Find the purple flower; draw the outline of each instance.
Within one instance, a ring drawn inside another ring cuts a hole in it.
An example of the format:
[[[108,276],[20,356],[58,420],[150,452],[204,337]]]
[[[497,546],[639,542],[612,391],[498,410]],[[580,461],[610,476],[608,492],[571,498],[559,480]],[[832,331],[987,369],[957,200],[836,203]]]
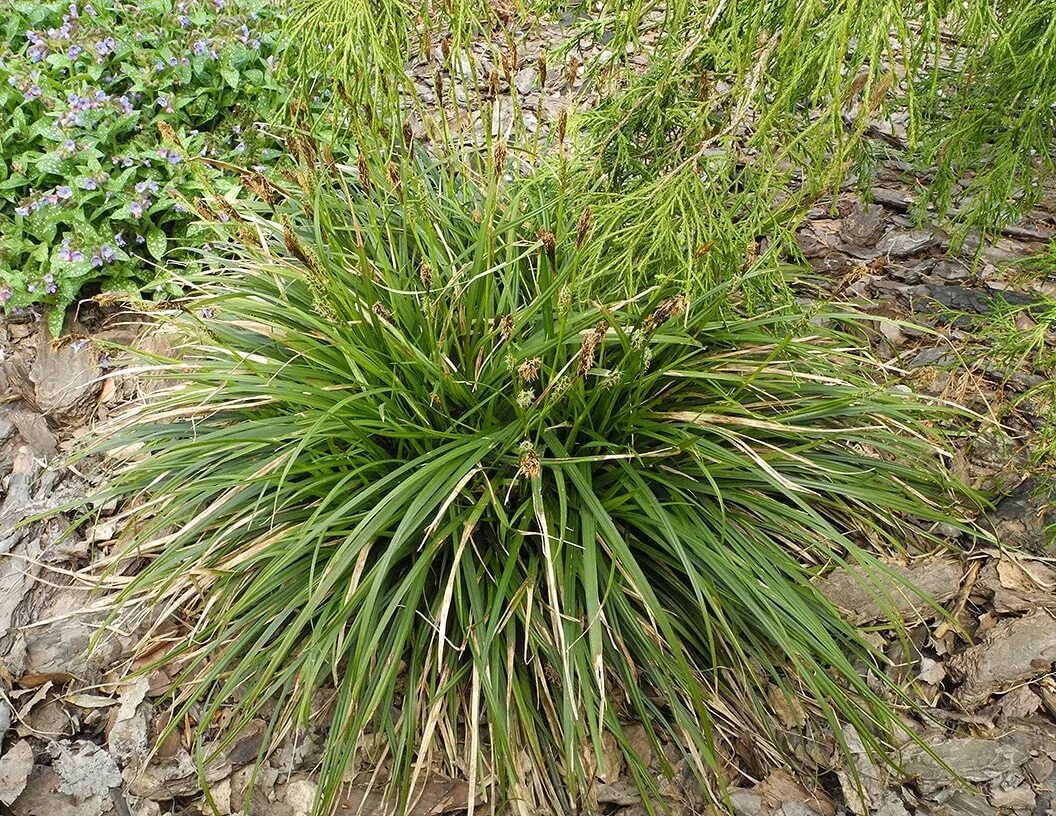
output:
[[[72,190],[69,186],[63,185],[56,187],[55,193],[63,200],[68,200],[74,195]]]
[[[72,60],[76,60],[79,55],[84,51],[79,45],[73,44],[68,50],[68,57]]]
[[[122,95],[118,100],[118,106],[123,113],[131,113],[133,109],[132,103],[127,95]]]
[[[87,178],[82,181],[82,185],[83,189],[90,190],[97,190],[97,185],[96,181],[92,178]]]
[[[50,273],[43,275],[43,282],[45,285],[45,291],[49,294],[53,294],[57,291],[57,287],[55,283],[54,276]]]
[[[155,68],[156,72],[160,72],[164,71],[165,67],[165,63],[159,59],[156,63]]]
[[[85,5],[85,11],[88,15],[93,17],[97,16],[97,13],[91,4]]]
[[[114,249],[110,245],[105,245],[100,249],[100,254],[103,260],[108,263],[112,262],[116,256]]]
[[[208,49],[208,43],[205,39],[200,39],[192,45],[192,50],[195,55],[202,56]]]
[[[177,17],[177,21],[180,26],[185,28],[191,26],[191,21],[189,17],[182,14]]]
[[[0,302],[6,302],[12,297],[13,293],[11,287],[5,284],[0,290]]]
[[[15,213],[19,216],[26,217],[29,215],[30,211],[28,207],[24,205],[15,207]]]
[[[78,263],[84,261],[84,256],[82,252],[78,250],[74,250],[71,255],[70,261]]]
[[[74,152],[76,149],[76,142],[72,139],[66,139],[63,144],[63,151],[70,153]]]
[[[99,268],[103,266],[103,259],[98,255],[93,255],[91,259],[91,268]]]
[[[94,96],[96,101],[101,103],[109,100],[109,95],[103,90],[100,89],[95,92]]]
[[[79,16],[77,4],[75,3],[70,3],[68,9],[69,16],[75,19]]]
[[[115,233],[114,240],[118,247],[126,247],[126,242],[122,232]]]
[[[132,202],[129,207],[130,213],[134,218],[138,219],[142,217],[143,213],[143,206],[138,202]]]
[[[28,101],[35,99],[41,96],[42,92],[40,87],[34,83],[23,93],[24,99]]]
[[[145,243],[145,239],[143,235],[138,233],[135,237],[135,243],[137,244],[141,244]]]

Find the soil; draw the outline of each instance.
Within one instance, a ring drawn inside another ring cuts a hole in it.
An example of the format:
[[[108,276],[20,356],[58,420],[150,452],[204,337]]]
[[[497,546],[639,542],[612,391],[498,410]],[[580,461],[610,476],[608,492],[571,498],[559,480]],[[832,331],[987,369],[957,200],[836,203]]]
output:
[[[985,315],[1001,304],[1030,304],[1042,294],[1056,296],[1056,269],[1047,280],[1023,279],[1014,262],[1041,251],[1056,231],[1056,195],[993,241],[971,240],[955,251],[942,228],[914,223],[907,214],[916,180],[894,162],[880,170],[868,203],[851,193],[813,209],[800,232],[800,246],[825,288],[837,289],[877,319],[876,350],[896,377],[907,377],[916,388],[964,403],[979,413],[978,425],[964,430],[956,455],[956,468],[972,484],[998,493],[999,501],[980,521],[1013,549],[977,548],[965,555],[923,554],[891,564],[941,603],[949,618],[907,596],[900,610],[913,627],[910,646],[876,636],[893,660],[890,671],[929,708],[930,722],[912,722],[929,751],[907,740],[899,759],[902,773],[876,766],[848,733],[854,761],[848,764],[815,750],[813,775],[757,770],[748,750],[730,769],[731,799],[735,816],[834,816],[1056,815],[1056,548],[1045,527],[1056,524],[1056,504],[1045,463],[1035,463],[1032,444],[1042,419],[1016,398],[1037,383],[1037,375],[976,358],[970,315]],[[46,341],[39,315],[27,312],[0,323],[0,812],[17,816],[156,816],[162,813],[209,813],[190,753],[191,733],[179,725],[164,735],[169,679],[162,668],[148,677],[128,681],[125,673],[150,657],[133,653],[131,636],[116,624],[91,642],[107,608],[106,598],[93,596],[82,572],[117,547],[123,529],[115,507],[103,508],[99,521],[68,535],[72,514],[62,507],[89,494],[118,460],[67,460],[77,441],[143,389],[118,347],[142,341],[147,318],[84,304],[68,320],[66,335],[58,345]],[[253,726],[206,770],[214,803],[222,814],[304,816],[312,800],[319,734],[302,734],[279,747],[269,758],[251,795],[247,790],[262,731]],[[422,816],[466,810],[465,782],[436,777],[412,811]],[[856,622],[869,625],[880,618],[847,575],[833,574],[822,588]],[[629,780],[615,776],[595,791],[600,811],[628,816],[646,812]],[[382,812],[374,794],[352,791],[344,812]],[[703,812],[690,789],[671,787],[676,812]],[[935,760],[936,755],[963,778],[957,782]]]

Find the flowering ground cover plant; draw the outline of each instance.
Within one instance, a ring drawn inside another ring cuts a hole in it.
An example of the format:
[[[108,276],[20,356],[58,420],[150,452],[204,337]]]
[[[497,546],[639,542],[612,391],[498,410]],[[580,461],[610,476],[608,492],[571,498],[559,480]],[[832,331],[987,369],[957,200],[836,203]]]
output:
[[[212,186],[214,176],[201,164],[187,162],[191,156],[236,157],[250,163],[267,152],[252,123],[283,99],[275,78],[275,46],[281,10],[263,0],[143,0],[139,2],[27,2],[16,0],[0,31],[0,193],[0,300],[9,308],[39,303],[52,306],[52,331],[60,327],[64,309],[88,283],[135,292],[154,281],[156,264],[194,231],[188,203]],[[181,147],[158,131],[165,124],[180,138]]]

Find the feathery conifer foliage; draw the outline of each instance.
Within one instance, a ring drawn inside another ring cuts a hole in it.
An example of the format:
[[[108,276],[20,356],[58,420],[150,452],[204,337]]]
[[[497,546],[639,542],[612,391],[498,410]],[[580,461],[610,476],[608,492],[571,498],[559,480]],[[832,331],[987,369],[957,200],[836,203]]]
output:
[[[569,121],[567,132],[579,146],[554,161],[584,195],[589,195],[600,235],[593,264],[610,267],[622,257],[619,273],[629,292],[659,277],[707,288],[755,251],[775,259],[794,251],[792,231],[804,209],[820,194],[855,178],[865,186],[876,159],[895,152],[921,171],[919,215],[932,207],[958,224],[958,234],[1001,226],[1031,206],[1056,167],[1056,0],[858,0],[646,1],[609,0],[593,5],[540,0],[516,7],[521,20],[538,13],[570,20],[570,35],[549,59],[554,70],[562,70],[563,54],[585,38],[607,43],[598,61],[581,68],[599,102]],[[400,69],[446,35],[444,71],[476,85],[464,69],[469,39],[485,34],[497,43],[509,35],[493,9],[462,1],[444,4],[315,0],[295,12],[296,30],[307,45],[300,68],[358,89],[349,99],[394,123],[416,102],[415,85]],[[381,37],[372,25],[355,24],[368,7],[391,24]],[[363,82],[383,62],[396,78],[383,88]],[[622,57],[630,52],[647,55],[645,71]]]

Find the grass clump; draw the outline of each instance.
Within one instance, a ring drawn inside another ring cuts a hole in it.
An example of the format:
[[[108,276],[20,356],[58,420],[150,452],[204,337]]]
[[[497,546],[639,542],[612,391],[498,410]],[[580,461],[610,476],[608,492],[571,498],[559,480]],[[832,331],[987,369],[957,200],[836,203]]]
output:
[[[583,301],[570,288],[591,237],[571,203],[537,197],[538,187],[451,174],[420,158],[390,164],[367,161],[317,182],[307,216],[261,211],[247,218],[263,242],[216,260],[173,325],[188,338],[176,359],[154,372],[173,386],[134,411],[107,445],[142,447],[99,498],[132,500],[133,540],[114,568],[132,567],[122,603],[186,634],[165,660],[179,660],[174,723],[193,715],[201,747],[220,730],[219,746],[255,716],[268,720],[270,737],[332,717],[319,774],[319,813],[334,807],[367,742],[382,746],[392,799],[401,812],[426,774],[438,769],[471,780],[471,796],[567,813],[590,807],[604,742],[614,742],[653,810],[658,771],[632,749],[625,727],[640,721],[665,774],[673,770],[660,745],[673,745],[716,800],[728,733],[752,728],[761,756],[779,757],[783,741],[772,704],[785,697],[838,734],[848,724],[879,751],[894,714],[883,659],[811,584],[814,572],[852,561],[879,575],[873,553],[928,539],[928,520],[949,520],[960,491],[941,468],[939,447],[925,425],[932,408],[871,380],[872,365],[851,337],[776,308],[748,319],[720,310],[718,292],[689,294],[654,286],[620,301]]]

